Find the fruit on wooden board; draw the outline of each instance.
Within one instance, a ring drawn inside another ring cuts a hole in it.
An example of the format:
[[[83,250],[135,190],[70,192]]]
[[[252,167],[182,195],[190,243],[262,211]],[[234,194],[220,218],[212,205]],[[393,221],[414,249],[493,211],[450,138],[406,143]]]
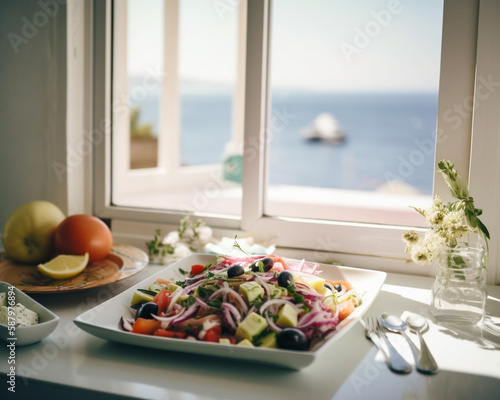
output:
[[[53,203],[46,201],[36,200],[25,204],[16,209],[9,217],[4,225],[2,242],[7,255],[14,260],[20,262],[30,264],[37,264],[48,260],[54,256],[54,233],[59,224],[64,220],[65,216],[63,212]]]

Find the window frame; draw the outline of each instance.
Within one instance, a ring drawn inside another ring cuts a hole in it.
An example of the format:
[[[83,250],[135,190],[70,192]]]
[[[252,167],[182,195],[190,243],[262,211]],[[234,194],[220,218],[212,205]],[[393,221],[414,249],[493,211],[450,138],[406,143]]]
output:
[[[269,38],[271,15],[271,0],[253,0],[248,3],[247,17],[244,131],[243,214],[239,217],[200,214],[207,224],[226,234],[245,231],[253,233],[255,237],[268,239],[292,255],[297,249],[320,261],[336,261],[356,266],[431,276],[434,267],[415,266],[405,254],[401,236],[409,227],[293,218],[268,217],[264,213],[263,204],[266,184],[265,179],[267,121],[269,114],[267,77],[269,57]],[[446,140],[436,142],[436,161],[444,158],[453,160],[464,177],[468,178],[476,203],[482,205],[491,235],[488,281],[498,283],[500,278],[497,247],[500,218],[495,206],[500,199],[500,165],[491,166],[484,154],[495,160],[499,159],[500,137],[500,94],[493,90],[487,101],[479,102],[477,91],[485,78],[493,75],[492,82],[500,82],[500,56],[495,55],[495,39],[500,37],[500,29],[491,21],[500,16],[500,5],[491,0],[456,1],[444,0],[444,9],[441,72],[438,112],[438,134],[448,135]],[[153,227],[174,226],[187,213],[117,207],[111,203],[111,130],[110,117],[112,32],[111,27],[112,1],[98,1],[94,2],[94,59],[93,116],[94,126],[103,126],[105,141],[94,149],[94,175],[94,213],[100,217],[112,219],[112,230],[117,237],[129,240],[148,237],[147,230]],[[449,117],[453,106],[474,99],[473,111],[463,119],[458,128]],[[434,183],[434,193],[448,200],[448,189],[438,178]],[[481,182],[483,176],[492,177],[494,188]],[[107,40],[96,40],[103,37]]]

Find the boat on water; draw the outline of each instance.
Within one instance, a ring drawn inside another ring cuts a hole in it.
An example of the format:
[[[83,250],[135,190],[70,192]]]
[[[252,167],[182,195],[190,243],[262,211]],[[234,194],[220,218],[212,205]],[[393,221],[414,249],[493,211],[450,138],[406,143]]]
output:
[[[342,143],[345,139],[345,135],[340,125],[333,115],[327,112],[325,112],[318,115],[313,122],[312,126],[307,127],[302,134],[303,138],[309,141],[323,141],[338,144]]]

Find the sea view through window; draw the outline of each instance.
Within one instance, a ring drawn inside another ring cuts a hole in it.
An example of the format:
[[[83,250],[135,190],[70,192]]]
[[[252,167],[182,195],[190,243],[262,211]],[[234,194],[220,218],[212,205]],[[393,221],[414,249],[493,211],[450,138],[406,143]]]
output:
[[[272,215],[337,219],[338,215],[313,214],[281,206],[287,203],[300,202],[304,195],[313,204],[335,205],[338,198],[343,203],[384,203],[391,196],[391,205],[399,195],[407,213],[408,200],[418,206],[432,195],[433,187],[443,4],[435,1],[364,1],[353,3],[330,1],[273,0],[272,7],[269,58],[269,123],[265,138],[267,186],[266,213]],[[244,78],[237,58],[245,39],[241,32],[244,2],[237,2],[223,12],[208,1],[189,2],[180,0],[179,5],[178,50],[178,126],[179,130],[178,157],[180,167],[198,167],[219,165],[225,168],[231,163],[232,173],[224,172],[224,178],[235,184],[230,189],[235,202],[241,197],[243,134],[236,134],[235,125],[237,108],[242,106],[238,99],[239,81]],[[157,65],[163,79],[169,75],[161,40],[153,39],[159,32],[166,32],[162,20],[163,4],[152,0],[148,11],[142,2],[128,0],[128,94],[142,85],[152,66]],[[159,84],[138,99],[131,96],[131,128],[130,169],[136,170],[158,167],[159,136],[176,134],[162,132],[162,102],[166,93]],[[231,210],[225,202],[220,207],[204,208],[200,211]],[[382,194],[377,199],[362,194]],[[141,45],[147,40],[149,53]],[[136,195],[131,204],[139,205]],[[147,18],[148,13],[156,15],[155,19]],[[176,192],[190,191],[185,186]],[[157,44],[158,52],[151,51]],[[380,222],[390,221],[384,217]]]

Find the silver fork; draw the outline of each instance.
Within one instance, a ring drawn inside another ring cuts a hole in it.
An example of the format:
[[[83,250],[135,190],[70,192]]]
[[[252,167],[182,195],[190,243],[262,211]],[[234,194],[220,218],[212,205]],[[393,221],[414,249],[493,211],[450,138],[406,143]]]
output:
[[[365,326],[365,336],[372,341],[379,350],[382,353],[389,368],[395,372],[402,373],[407,373],[411,372],[411,366],[407,363],[388,341],[388,339],[382,336],[375,318],[367,317],[364,322]],[[384,338],[385,345],[381,342]]]
[[[378,335],[377,329],[377,325],[375,319],[371,317],[367,317],[364,321],[365,331],[365,336],[373,342],[378,349],[383,355],[389,365],[389,359],[387,351],[380,339]]]

